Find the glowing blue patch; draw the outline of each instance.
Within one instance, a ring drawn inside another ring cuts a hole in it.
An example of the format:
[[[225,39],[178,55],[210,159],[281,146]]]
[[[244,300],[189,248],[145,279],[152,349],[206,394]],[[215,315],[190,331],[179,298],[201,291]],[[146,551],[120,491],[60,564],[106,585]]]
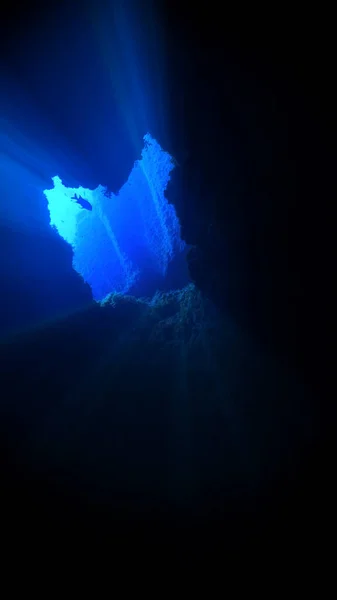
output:
[[[174,207],[167,202],[164,194],[174,165],[171,156],[163,150],[155,139],[147,133],[144,137],[145,144],[140,161],[136,161],[127,182],[116,195],[108,194],[106,188],[99,186],[94,190],[82,188],[66,188],[58,176],[53,178],[54,189],[43,191],[47,199],[50,216],[50,223],[73,248],[73,267],[91,287],[95,300],[101,300],[109,293],[114,292],[127,293],[144,273],[159,273],[164,277],[169,263],[177,253],[183,250],[185,245],[180,236],[180,226]]]

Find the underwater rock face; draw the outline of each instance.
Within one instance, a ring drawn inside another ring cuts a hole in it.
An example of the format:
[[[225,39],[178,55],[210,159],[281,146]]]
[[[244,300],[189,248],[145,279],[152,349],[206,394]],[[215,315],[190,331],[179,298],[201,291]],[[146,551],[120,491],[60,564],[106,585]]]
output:
[[[282,465],[288,468],[289,457],[295,460],[299,438],[305,444],[310,414],[304,410],[302,388],[267,357],[262,355],[229,320],[224,319],[194,285],[190,285],[181,290],[157,294],[151,300],[113,293],[101,303],[95,303],[86,310],[25,335],[19,336],[9,344],[0,346],[2,366],[1,385],[8,391],[1,403],[1,423],[11,423],[16,430],[15,459],[49,478],[52,473],[55,488],[85,499],[106,507],[110,517],[120,519],[120,507],[135,507],[136,513],[164,507],[193,510],[205,514],[209,507],[209,489],[218,491],[212,495],[212,509],[220,510],[224,502],[248,502]]]
[[[95,301],[99,301],[112,292],[126,294],[139,279],[144,271],[165,276],[168,265],[177,253],[182,251],[185,246],[180,237],[180,226],[174,207],[168,203],[165,193],[174,164],[170,155],[162,150],[158,142],[147,133],[144,137],[145,144],[140,161],[136,161],[128,179],[116,196],[101,185],[94,190],[82,188],[66,188],[59,177],[53,177],[54,188],[44,192],[48,202],[51,226],[56,228],[58,232],[72,247],[74,252],[73,267],[91,287]]]

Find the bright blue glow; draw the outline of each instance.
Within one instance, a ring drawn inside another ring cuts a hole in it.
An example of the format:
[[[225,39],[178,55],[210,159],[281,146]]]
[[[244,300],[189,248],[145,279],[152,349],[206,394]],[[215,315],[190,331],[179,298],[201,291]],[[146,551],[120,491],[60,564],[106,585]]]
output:
[[[128,179],[117,195],[108,194],[106,188],[99,186],[93,190],[82,188],[66,188],[58,176],[53,177],[54,189],[44,191],[48,204],[50,216],[50,224],[73,248],[73,267],[91,287],[94,299],[100,301],[110,292],[128,293],[141,277],[156,273],[164,277],[169,263],[186,246],[180,237],[180,225],[174,207],[166,201],[165,192],[174,165],[171,157],[149,133],[144,138],[144,146],[140,160],[136,161]]]

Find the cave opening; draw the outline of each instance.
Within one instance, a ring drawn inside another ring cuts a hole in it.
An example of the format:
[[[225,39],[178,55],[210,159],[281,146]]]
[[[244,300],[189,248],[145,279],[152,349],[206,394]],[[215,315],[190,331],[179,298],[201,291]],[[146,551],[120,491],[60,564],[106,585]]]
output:
[[[94,189],[66,187],[59,176],[53,177],[53,189],[43,190],[48,203],[51,227],[73,248],[73,268],[90,286],[94,300],[100,302],[110,293],[127,294],[136,296],[152,296],[159,290],[182,287],[190,282],[185,257],[188,247],[181,237],[180,223],[174,206],[168,202],[165,194],[172,172],[176,165],[173,157],[161,147],[157,141],[148,133],[143,137],[144,145],[140,159],[136,160],[126,182],[116,195],[101,185]]]

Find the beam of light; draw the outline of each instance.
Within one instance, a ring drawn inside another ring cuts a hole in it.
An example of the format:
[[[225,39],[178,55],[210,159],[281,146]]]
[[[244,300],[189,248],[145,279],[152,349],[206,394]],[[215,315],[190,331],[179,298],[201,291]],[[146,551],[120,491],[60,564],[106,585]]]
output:
[[[102,62],[105,66],[113,98],[120,116],[125,125],[129,137],[137,154],[140,150],[144,131],[150,130],[162,140],[168,143],[166,128],[167,122],[167,91],[164,35],[156,3],[151,0],[140,1],[136,0],[108,0],[104,10],[97,2],[89,10],[89,18],[96,36],[97,47],[99,48]]]
[[[63,177],[71,185],[80,185],[76,173],[79,169],[74,153],[70,151],[63,139],[55,134],[53,130],[49,131],[43,122],[44,129],[50,137],[57,149],[51,144],[42,144],[27,135],[19,125],[15,125],[9,120],[0,117],[0,222],[2,226],[13,227],[17,230],[24,231],[45,231],[48,218],[43,190],[48,186],[51,176],[61,168]]]
[[[91,287],[95,300],[100,301],[110,292],[128,293],[139,279],[152,273],[165,277],[169,263],[186,246],[180,237],[180,225],[174,207],[167,202],[165,192],[174,164],[171,156],[161,148],[158,142],[148,133],[144,137],[145,143],[140,160],[136,161],[128,179],[117,195],[110,193],[102,185],[94,190],[82,188],[66,188],[58,176],[53,177],[54,188],[43,192],[47,198],[50,217],[50,224],[73,248],[73,267]]]

